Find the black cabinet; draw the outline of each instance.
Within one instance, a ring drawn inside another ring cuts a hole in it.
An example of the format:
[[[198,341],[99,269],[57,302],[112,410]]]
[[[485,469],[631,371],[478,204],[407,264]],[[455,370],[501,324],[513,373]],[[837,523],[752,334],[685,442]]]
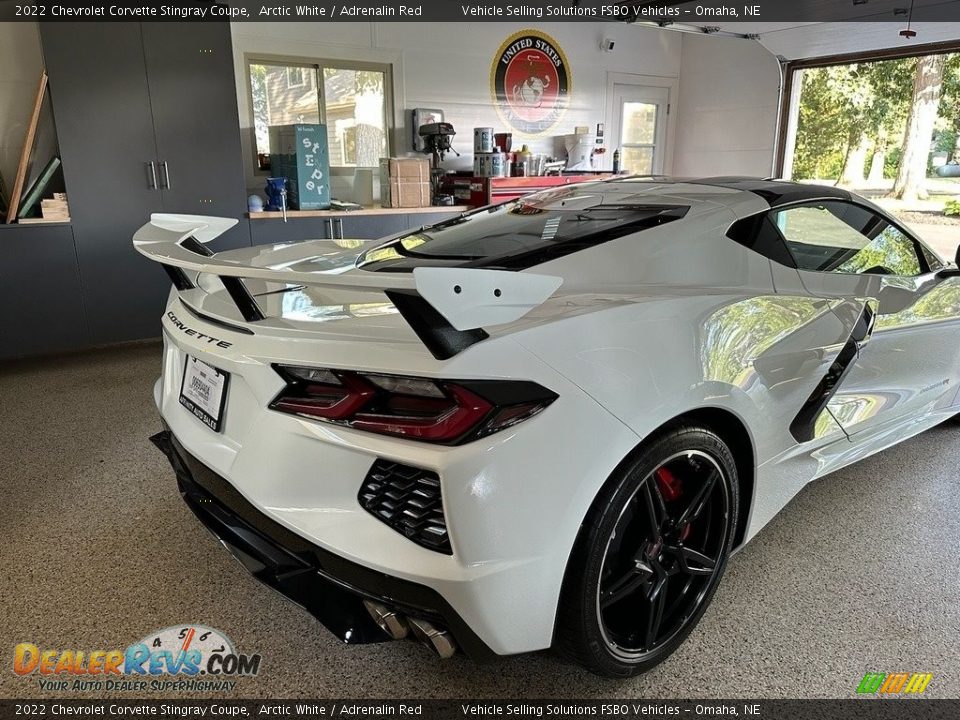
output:
[[[353,239],[377,239],[400,233],[408,227],[407,214],[375,214],[373,215],[358,215],[354,216],[346,215],[338,218],[339,222],[336,227],[338,237]]]
[[[85,329],[81,287],[71,227],[67,225],[6,225],[0,225],[0,246],[4,255],[0,267],[0,359],[70,350],[84,345]]]
[[[459,214],[462,210],[448,212],[425,212],[409,214],[402,212],[393,213],[353,214],[348,213],[324,217],[298,217],[291,214],[285,223],[280,217],[250,220],[252,243],[256,245],[317,239],[379,239],[397,235],[405,231],[436,223]]]
[[[226,23],[144,23],[141,27],[144,54],[156,143],[156,167],[164,211],[238,218],[242,221],[211,245],[215,251],[250,244],[249,231],[244,217],[247,209],[230,32]]]
[[[72,220],[89,333],[84,344],[90,345],[157,336],[169,282],[161,268],[134,252],[131,236],[156,211],[243,217],[245,193],[229,29],[228,23],[84,23],[40,23],[40,31]],[[249,245],[249,223],[242,218],[239,226],[214,244],[214,250]]]
[[[415,229],[436,224],[460,214],[465,211],[461,209],[448,212],[432,212],[412,213],[406,216],[406,229]]]
[[[331,239],[331,220],[327,218],[289,218],[286,223],[281,219],[260,219],[250,221],[250,227],[253,245],[260,245],[318,239]]]
[[[130,241],[135,230],[147,220],[151,212],[163,210],[158,192],[150,187],[147,162],[156,158],[156,146],[139,23],[41,23],[40,28],[65,178],[88,317],[89,345],[155,335],[169,282],[135,252]]]

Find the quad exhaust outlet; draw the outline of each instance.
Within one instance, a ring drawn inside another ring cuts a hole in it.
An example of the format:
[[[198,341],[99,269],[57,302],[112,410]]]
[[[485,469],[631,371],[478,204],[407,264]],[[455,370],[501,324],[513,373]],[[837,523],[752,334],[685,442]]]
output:
[[[424,619],[403,616],[382,603],[365,598],[363,602],[365,607],[375,622],[391,639],[398,640],[406,638],[412,634],[413,638],[430,648],[442,659],[448,659],[456,653],[458,647],[451,634],[445,630]]]
[[[457,647],[450,633],[437,627],[429,621],[410,617],[409,622],[414,637],[424,644],[430,647],[443,659],[448,659],[456,653]]]
[[[381,603],[370,600],[364,600],[363,602],[368,612],[379,627],[393,639],[398,640],[406,638],[409,632],[409,627],[405,618]]]

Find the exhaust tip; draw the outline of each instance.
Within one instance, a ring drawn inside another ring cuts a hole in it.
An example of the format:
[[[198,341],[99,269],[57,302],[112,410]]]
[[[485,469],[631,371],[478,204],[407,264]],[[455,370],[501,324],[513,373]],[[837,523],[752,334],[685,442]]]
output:
[[[366,599],[362,602],[368,612],[379,627],[390,637],[395,640],[405,639],[409,632],[409,627],[405,618],[381,603]]]
[[[416,618],[409,618],[410,629],[417,640],[433,649],[441,659],[449,659],[457,652],[457,646],[451,634],[447,631],[440,629],[428,621]]]

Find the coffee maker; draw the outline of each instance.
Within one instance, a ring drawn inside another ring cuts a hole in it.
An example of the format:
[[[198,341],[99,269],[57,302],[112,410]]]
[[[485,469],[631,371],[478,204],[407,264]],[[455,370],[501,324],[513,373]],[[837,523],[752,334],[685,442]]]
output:
[[[593,157],[596,150],[596,136],[588,134],[573,134],[564,136],[564,143],[568,158],[565,170],[582,171],[588,171],[593,170]]]

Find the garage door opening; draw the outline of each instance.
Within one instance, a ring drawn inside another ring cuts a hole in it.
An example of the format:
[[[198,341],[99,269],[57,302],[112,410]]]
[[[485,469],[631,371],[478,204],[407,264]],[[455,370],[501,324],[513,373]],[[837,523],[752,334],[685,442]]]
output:
[[[819,66],[814,62],[788,68],[790,93],[781,176],[790,179],[845,187],[874,201],[917,230],[944,258],[954,258],[960,226],[960,52],[939,52],[913,56],[840,62],[824,59]]]

